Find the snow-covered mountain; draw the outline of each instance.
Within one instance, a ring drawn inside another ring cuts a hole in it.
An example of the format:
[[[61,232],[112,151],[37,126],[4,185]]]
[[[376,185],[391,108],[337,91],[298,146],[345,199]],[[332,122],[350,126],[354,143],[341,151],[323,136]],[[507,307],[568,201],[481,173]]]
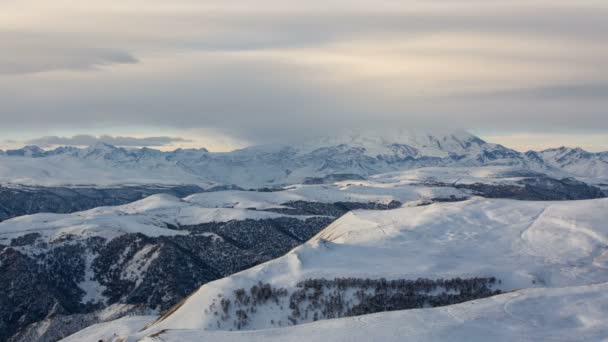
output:
[[[266,338],[266,331],[232,335],[226,330],[252,330],[282,328],[321,320],[389,311],[481,302],[487,309],[466,311],[463,315],[493,314],[506,295],[495,295],[510,290],[528,299],[581,294],[602,301],[594,284],[607,282],[606,273],[606,200],[570,201],[608,196],[608,154],[563,148],[520,153],[460,131],[429,134],[401,132],[381,135],[346,134],[285,145],[256,146],[227,153],[213,153],[201,148],[166,152],[149,149],[125,149],[101,143],[87,148],[63,147],[48,151],[32,146],[0,153],[0,246],[0,340],[50,342],[100,321],[103,325],[90,328],[87,337],[100,335],[94,340],[128,336],[147,339],[187,340],[196,336],[221,339]],[[360,319],[348,319],[334,323],[316,323],[339,338],[349,338],[331,326],[357,325]],[[297,332],[308,334],[305,328],[294,327],[277,334],[298,341]],[[417,315],[416,313],[378,314],[389,322],[395,317]],[[160,314],[163,318],[143,333],[136,333]],[[445,309],[438,308],[415,312],[441,316]],[[591,328],[582,331],[591,336],[603,330]],[[546,332],[531,328],[531,335],[546,336]],[[510,322],[505,327],[523,328]],[[177,335],[171,329],[186,329]],[[143,317],[122,317],[133,313]]]
[[[309,341],[358,342],[381,341],[385,342],[420,341],[438,342],[453,341],[497,341],[501,342],[524,341],[575,341],[604,342],[608,336],[608,327],[605,322],[608,311],[608,283],[575,287],[527,289],[465,303],[444,307],[378,313],[370,315],[322,321],[277,329],[243,331],[167,330],[153,336],[138,340],[144,342],[179,342],[202,341],[231,342],[305,342]],[[89,339],[95,341],[112,341],[116,337],[135,333],[150,322],[150,318],[136,316],[104,324],[93,326],[64,340],[66,342],[79,342]]]
[[[328,187],[324,185],[306,185],[275,192],[229,191],[199,193],[182,199],[164,194],[154,195],[126,205],[99,208],[68,214],[44,213],[17,217],[0,223],[0,317],[0,340],[23,341],[53,341],[92,324],[134,312],[152,314],[167,309],[203,284],[280,256],[309,239],[337,218],[352,209],[388,209],[400,206],[401,202],[425,200],[443,196],[467,196],[464,191],[440,187],[429,188],[421,185],[386,191],[381,187]],[[118,305],[121,311],[117,313],[111,308]]]
[[[387,319],[391,326],[400,318],[408,318],[410,322],[400,322],[412,328],[419,322],[435,317],[443,324],[470,329],[482,340],[497,336],[503,339],[519,335],[508,328],[523,329],[527,335],[542,339],[555,336],[550,327],[570,322],[567,326],[592,340],[601,340],[606,337],[604,312],[608,299],[602,292],[608,281],[606,248],[608,235],[605,225],[608,203],[606,199],[564,202],[529,202],[475,198],[464,202],[440,203],[419,207],[406,207],[384,212],[354,211],[337,220],[308,242],[284,256],[223,279],[206,284],[142,332],[133,332],[134,340],[153,336],[166,341],[193,341],[205,337],[237,341],[274,335],[297,341],[328,328],[328,334],[345,339],[355,330],[366,329],[366,322]],[[388,311],[443,306],[447,308],[417,310],[308,325],[313,321]],[[392,336],[391,341],[404,337],[391,331],[375,331],[380,336]],[[420,336],[432,336],[432,326],[420,325]],[[495,324],[487,326],[492,318],[503,318]],[[231,330],[260,330],[256,332],[228,332]],[[276,329],[301,324],[300,328]],[[450,305],[462,301],[469,301],[461,305]],[[496,296],[497,291],[510,293]],[[374,334],[373,328],[365,333]]]
[[[7,151],[0,156],[0,184],[50,185],[80,185],[84,184],[105,185],[144,184],[194,184],[204,187],[233,184],[245,188],[252,188],[301,183],[309,179],[317,179],[334,175],[346,175],[351,177],[366,177],[375,174],[426,167],[463,167],[504,165],[548,173],[554,178],[577,177],[603,183],[608,177],[608,161],[605,153],[592,154],[578,149],[561,149],[536,152],[521,153],[497,144],[491,144],[465,132],[450,132],[438,134],[424,134],[408,131],[380,135],[346,134],[333,137],[325,137],[290,145],[278,145],[256,146],[226,153],[213,153],[203,149],[163,152],[151,149],[124,149],[101,143],[91,147],[82,149],[63,147],[47,152],[33,145],[17,150]]]
[[[601,179],[606,180],[606,175],[608,175],[608,152],[598,153],[591,153],[579,148],[575,148],[559,147],[561,148],[549,149],[538,152],[536,152],[534,157],[539,157],[547,165],[574,175],[591,179]]]
[[[519,173],[508,167],[479,168],[426,168],[373,176],[366,180],[344,180],[329,184],[294,185],[278,192],[233,190],[196,193],[181,199],[165,194],[154,195],[135,202],[119,206],[103,207],[67,214],[43,213],[18,217],[0,222],[0,286],[5,290],[0,295],[0,302],[5,303],[0,311],[0,337],[17,333],[12,341],[50,341],[91,324],[120,316],[106,314],[113,306],[120,305],[120,315],[135,312],[146,314],[160,313],[196,289],[200,285],[282,255],[310,238],[337,218],[354,209],[393,209],[402,206],[418,206],[440,201],[461,201],[483,193],[508,198],[537,198],[546,187],[530,186],[531,175]],[[594,196],[584,184],[554,183],[548,190],[557,199]],[[74,189],[55,188],[49,200],[55,202],[65,196],[66,202],[89,198],[97,193],[89,188],[76,188],[84,193],[74,195]],[[36,199],[49,190],[35,188],[6,191],[31,193]],[[107,196],[121,194],[115,188]]]

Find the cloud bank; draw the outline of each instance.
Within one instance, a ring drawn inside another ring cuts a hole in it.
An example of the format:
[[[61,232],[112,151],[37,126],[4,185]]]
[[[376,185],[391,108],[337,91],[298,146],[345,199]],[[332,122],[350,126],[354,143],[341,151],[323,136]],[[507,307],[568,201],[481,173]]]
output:
[[[232,1],[155,1],[127,0],[89,1],[85,6],[66,0],[55,0],[52,5],[33,0],[6,1],[0,4],[0,116],[3,131],[29,130],[33,136],[41,132],[89,132],[107,128],[149,127],[151,132],[184,131],[208,128],[255,144],[305,135],[329,134],[344,128],[460,128],[480,131],[571,132],[582,134],[608,130],[608,46],[604,43],[608,33],[608,4],[604,1],[537,0],[508,2],[471,0],[437,1],[285,1],[263,0],[252,3]]]
[[[72,137],[48,136],[27,141],[27,144],[41,146],[39,147],[62,146],[90,146],[100,142],[110,144],[115,146],[130,147],[143,147],[147,146],[152,147],[164,146],[176,143],[190,142],[191,141],[183,138],[167,137],[145,137],[141,138],[133,137],[103,135],[97,137],[90,135],[77,135]]]

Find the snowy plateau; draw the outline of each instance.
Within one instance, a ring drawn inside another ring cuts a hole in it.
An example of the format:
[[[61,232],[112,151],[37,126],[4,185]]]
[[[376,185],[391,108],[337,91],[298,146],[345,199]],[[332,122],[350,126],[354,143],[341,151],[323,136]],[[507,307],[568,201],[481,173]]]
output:
[[[307,341],[323,339],[335,341],[608,341],[608,154],[564,147],[523,153],[482,140],[465,132],[421,134],[404,131],[380,137],[352,134],[281,146],[257,146],[220,154],[203,149],[166,152],[149,149],[128,149],[101,144],[85,148],[62,147],[47,151],[34,146],[0,152],[0,341],[126,341]]]

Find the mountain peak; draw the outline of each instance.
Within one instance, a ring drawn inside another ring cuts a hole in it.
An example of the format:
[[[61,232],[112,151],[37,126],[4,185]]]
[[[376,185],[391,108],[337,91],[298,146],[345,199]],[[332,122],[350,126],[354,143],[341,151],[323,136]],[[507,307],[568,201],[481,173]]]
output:
[[[480,151],[487,146],[494,146],[474,135],[462,130],[444,130],[426,131],[406,129],[396,129],[387,131],[358,131],[350,130],[336,135],[321,137],[302,143],[300,149],[304,151],[311,151],[323,147],[346,145],[365,149],[367,156],[390,155],[394,150],[395,146],[400,146],[400,150],[408,149],[412,155],[423,155],[433,157],[446,157],[453,154],[462,155]]]
[[[124,157],[128,155],[128,151],[123,148],[117,147],[113,145],[106,143],[102,142],[98,142],[88,147],[80,150],[78,154],[80,157],[98,159],[98,158],[109,159],[116,159],[119,157]]]
[[[20,149],[12,150],[8,150],[7,149],[6,154],[10,156],[14,156],[35,157],[40,157],[44,156],[45,152],[43,149],[38,146],[34,145],[27,145]]]
[[[88,149],[93,150],[102,150],[111,151],[117,149],[119,149],[115,146],[104,142],[97,142],[94,144],[89,146]]]

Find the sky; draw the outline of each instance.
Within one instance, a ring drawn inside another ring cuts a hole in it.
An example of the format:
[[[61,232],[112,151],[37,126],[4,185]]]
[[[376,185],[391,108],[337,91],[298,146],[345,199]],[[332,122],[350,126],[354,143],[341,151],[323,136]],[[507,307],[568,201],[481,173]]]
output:
[[[594,152],[608,150],[608,2],[604,0],[373,0],[262,0],[248,1],[226,0],[88,0],[0,0],[0,149],[32,143],[41,145],[80,144],[100,140],[131,146],[148,146],[166,149],[181,147],[204,147],[217,152],[260,143],[282,142],[298,137],[334,134],[344,129],[465,129],[490,141],[521,150],[561,146],[579,146]]]

